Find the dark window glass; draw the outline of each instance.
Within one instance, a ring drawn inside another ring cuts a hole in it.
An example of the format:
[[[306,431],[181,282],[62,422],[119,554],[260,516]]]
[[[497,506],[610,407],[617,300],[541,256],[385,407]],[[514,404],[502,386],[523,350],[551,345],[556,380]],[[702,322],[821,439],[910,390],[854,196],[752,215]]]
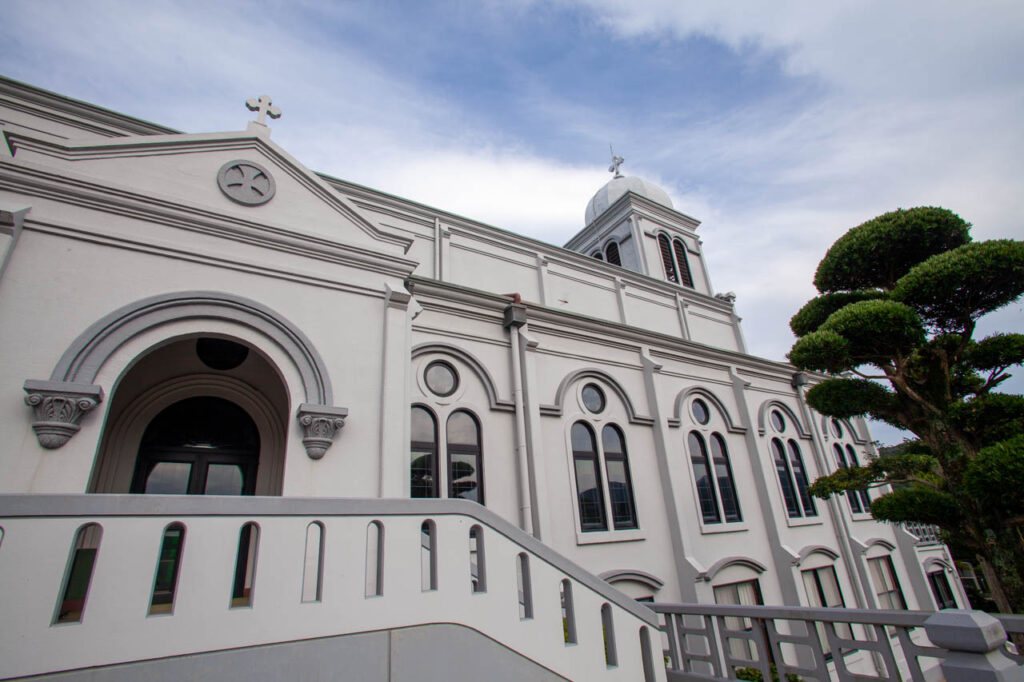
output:
[[[619,248],[617,243],[611,242],[606,246],[605,253],[607,262],[612,264],[621,266],[621,261]]]
[[[868,559],[868,567],[874,584],[879,607],[883,609],[896,610],[905,610],[906,606],[892,561],[889,555]]]
[[[833,435],[837,438],[842,438],[843,434],[843,429],[839,421],[833,418],[831,421],[831,428]]]
[[[832,565],[820,568],[803,571],[802,575],[810,606],[832,608],[845,608],[845,603],[840,588],[835,570]],[[820,622],[816,624],[823,654],[829,659],[832,655],[825,628],[830,626]],[[848,623],[834,623],[834,632],[841,638],[852,639],[852,629]]]
[[[693,288],[693,281],[686,254],[687,249],[684,243],[678,239],[673,240],[674,251],[676,258],[680,281],[685,287]]]
[[[168,613],[172,611],[181,555],[184,533],[184,526],[178,522],[167,526],[164,534],[160,552],[149,613]]]
[[[412,433],[410,463],[410,493],[412,498],[427,498],[438,497],[437,464],[437,425],[433,414],[423,407],[413,406],[411,416]]]
[[[855,491],[846,491],[847,498],[853,513],[862,513],[863,511],[859,498]],[[841,469],[845,469],[849,467],[842,446],[838,444],[834,444],[834,449],[837,465]]]
[[[941,570],[928,573],[928,579],[934,597],[939,610],[957,608],[957,604],[948,580],[944,571]]]
[[[727,450],[724,440],[718,433],[713,433],[710,438],[711,451],[715,474],[726,522],[737,522],[742,520]]]
[[[581,394],[582,400],[585,408],[591,412],[596,414],[603,411],[606,403],[603,391],[596,384],[588,384],[583,387]]]
[[[790,461],[793,475],[802,505],[805,516],[817,516],[816,508],[812,499],[808,491],[808,482],[801,454],[798,445],[794,440],[790,439],[788,443],[790,454]]]
[[[665,272],[666,279],[671,282],[678,283],[679,281],[676,269],[674,263],[670,241],[666,235],[660,234],[658,238],[659,249]]]
[[[593,432],[588,425],[578,421],[572,426],[571,435],[580,520],[583,531],[607,530],[605,516],[603,494],[595,440]]]
[[[701,399],[695,399],[692,404],[691,408],[691,412],[695,420],[702,425],[707,424],[710,418],[710,413],[706,404]]]
[[[786,426],[785,420],[782,415],[778,410],[773,410],[770,415],[771,422],[772,426],[776,431],[781,433],[785,430]]]
[[[443,397],[448,396],[454,393],[458,387],[458,375],[456,371],[452,366],[445,362],[439,361],[434,361],[427,365],[424,376],[427,387],[430,391],[439,396]]]
[[[865,488],[861,490],[851,491],[851,494],[856,494],[860,501],[860,505],[865,513],[870,512],[870,497],[868,492]],[[854,448],[848,444],[846,447],[848,463],[852,467],[860,467]]]
[[[483,504],[481,450],[479,428],[477,421],[470,413],[461,410],[452,413],[448,420],[446,429],[448,444],[449,472],[449,497],[458,497],[475,501]]]
[[[711,469],[707,449],[703,438],[696,432],[690,432],[688,439],[691,461],[704,523],[720,523],[721,519],[718,507],[714,486],[711,479]]]
[[[598,260],[604,261],[604,257],[603,254],[599,251],[592,253],[592,257]]]
[[[637,522],[624,437],[615,425],[606,425],[602,431],[602,439],[612,512],[614,529],[628,529],[637,527]]]
[[[801,511],[797,499],[795,490],[783,444],[780,439],[772,439],[770,446],[781,487],[788,515],[792,518],[801,516]]]
[[[202,396],[182,400],[164,409],[150,422],[142,437],[131,489],[133,493],[160,494],[254,495],[260,448],[260,432],[245,409],[227,400],[209,396]]]
[[[63,585],[61,601],[54,619],[54,623],[71,622],[81,622],[86,605],[92,574],[102,535],[102,527],[95,523],[89,523],[79,528],[72,546],[71,555]]]

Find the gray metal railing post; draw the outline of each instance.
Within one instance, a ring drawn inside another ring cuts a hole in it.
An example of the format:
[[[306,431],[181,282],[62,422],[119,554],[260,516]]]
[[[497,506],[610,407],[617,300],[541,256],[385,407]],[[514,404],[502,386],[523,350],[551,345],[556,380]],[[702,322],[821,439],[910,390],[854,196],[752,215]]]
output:
[[[1005,631],[1000,621],[981,611],[945,610],[931,616],[923,623],[927,634],[933,644],[948,650],[948,656],[940,662],[947,682],[1024,682],[1024,667],[1019,666],[1004,654],[1003,647],[1007,639]]]

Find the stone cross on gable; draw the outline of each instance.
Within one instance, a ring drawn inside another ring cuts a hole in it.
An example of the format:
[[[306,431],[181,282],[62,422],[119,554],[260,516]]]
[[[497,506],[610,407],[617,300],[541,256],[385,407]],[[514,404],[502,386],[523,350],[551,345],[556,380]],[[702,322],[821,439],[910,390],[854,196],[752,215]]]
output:
[[[614,173],[615,178],[622,177],[619,168],[624,161],[624,158],[619,156],[614,155],[614,151],[610,145],[610,150],[612,157],[612,162],[608,170]]]
[[[272,119],[277,119],[281,117],[281,110],[277,107],[273,105],[269,95],[261,95],[258,99],[252,98],[246,100],[246,107],[251,111],[259,111],[258,118],[256,122],[261,125],[267,125],[265,120],[268,115]]]

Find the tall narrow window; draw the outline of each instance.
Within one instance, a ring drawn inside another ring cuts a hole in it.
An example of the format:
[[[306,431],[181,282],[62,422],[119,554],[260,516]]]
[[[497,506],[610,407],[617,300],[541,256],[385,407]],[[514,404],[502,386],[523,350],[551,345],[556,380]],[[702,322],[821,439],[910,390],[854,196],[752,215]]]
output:
[[[516,566],[517,572],[517,581],[519,612],[520,619],[533,619],[533,614],[532,586],[531,581],[529,559],[528,555],[524,552],[517,554]]]
[[[95,523],[90,523],[78,528],[72,547],[53,623],[82,622],[94,567],[102,535],[102,527]]]
[[[689,288],[693,288],[693,281],[686,254],[687,249],[683,241],[679,239],[673,239],[673,249],[676,260],[680,283]]]
[[[710,442],[715,474],[715,479],[717,483],[726,522],[738,522],[742,520],[740,509],[733,480],[733,475],[725,442],[722,436],[717,433],[711,433]]]
[[[619,246],[616,242],[610,242],[605,249],[605,254],[607,262],[611,264],[621,266],[621,262]]]
[[[183,524],[179,523],[172,523],[165,528],[163,535],[151,599],[149,614],[166,613],[171,613],[173,609],[175,594],[182,554],[185,531]]]
[[[637,524],[632,487],[624,438],[618,427],[608,424],[602,430],[602,443],[607,474],[613,524],[615,530],[636,528]]]
[[[448,453],[448,479],[449,497],[467,499],[484,504],[482,461],[479,425],[475,417],[466,411],[460,410],[452,413],[448,419],[446,429]]]
[[[486,558],[483,528],[479,525],[473,525],[469,532],[469,549],[471,584],[473,594],[487,592],[486,573]]]
[[[656,682],[656,678],[654,658],[649,630],[648,626],[641,626],[639,630],[639,636],[641,652],[644,682]]]
[[[431,520],[425,520],[421,526],[421,591],[433,591],[438,589],[437,566],[437,532],[435,523]]]
[[[859,499],[860,505],[865,513],[870,512],[870,497],[868,491],[865,489],[861,489],[856,491],[850,491],[851,493],[856,495]],[[860,467],[859,462],[854,449],[849,443],[846,448],[848,462],[851,467]]]
[[[365,563],[365,577],[364,596],[369,597],[383,596],[384,542],[384,529],[382,523],[375,520],[368,524],[367,529]]]
[[[790,462],[800,500],[803,507],[803,512],[805,516],[817,516],[816,507],[808,491],[808,481],[800,450],[795,440],[789,439],[788,443],[790,456]]]
[[[741,605],[754,606],[764,604],[757,579],[716,586],[712,589],[715,603],[725,605]],[[727,637],[725,642],[731,656],[740,659],[755,660],[757,649],[752,640],[735,637]],[[726,616],[723,621],[726,629],[736,631],[751,631],[754,626],[753,619],[734,616]]]
[[[954,609],[958,607],[949,582],[943,570],[928,572],[928,578],[931,589],[936,602],[936,605],[939,610],[950,609]]]
[[[604,507],[603,489],[594,434],[590,427],[583,422],[576,422],[571,428],[571,436],[580,519],[582,531],[607,530]]]
[[[834,567],[829,566],[802,571],[802,576],[810,605],[815,607],[838,608],[844,608],[845,605]],[[825,627],[834,627],[834,632],[840,637],[848,639],[852,638],[852,631],[849,624],[843,623],[836,623],[827,625],[820,622],[816,624],[823,653],[828,657],[832,654],[825,631]]]
[[[252,606],[254,581],[257,557],[259,536],[259,527],[253,522],[248,522],[242,526],[240,532],[235,571],[232,587],[231,607],[247,607]]]
[[[672,247],[669,238],[663,234],[658,234],[658,240],[659,250],[665,272],[666,279],[671,282],[678,283],[679,281],[673,258]]]
[[[862,504],[862,498],[856,493],[864,491],[851,491],[846,493],[852,513],[863,513],[865,510]],[[838,468],[845,469],[849,466],[843,447],[839,444],[834,444],[834,450]]]
[[[320,602],[322,598],[323,566],[324,534],[323,524],[314,520],[307,527],[301,602]]]
[[[604,256],[601,251],[597,251],[592,254],[593,259],[594,258],[602,261],[604,260]]]
[[[720,523],[721,521],[716,493],[710,474],[711,468],[707,449],[703,437],[695,431],[691,431],[688,438],[690,454],[698,496],[704,523],[709,524]]]
[[[883,609],[898,610],[906,610],[906,604],[901,591],[893,563],[890,556],[883,556],[869,559],[867,563],[874,583],[879,607]]]
[[[414,406],[411,413],[411,445],[410,488],[411,498],[433,498],[439,495],[437,475],[437,424],[434,415],[424,407]]]
[[[578,643],[571,581],[568,579],[562,579],[560,589],[560,597],[563,627],[564,640],[566,644],[574,644]]]
[[[792,518],[801,516],[801,510],[796,496],[795,487],[782,441],[773,437],[770,445],[788,516]]]
[[[606,664],[609,667],[614,667],[618,665],[613,616],[611,607],[607,602],[601,606],[601,616],[603,633]]]

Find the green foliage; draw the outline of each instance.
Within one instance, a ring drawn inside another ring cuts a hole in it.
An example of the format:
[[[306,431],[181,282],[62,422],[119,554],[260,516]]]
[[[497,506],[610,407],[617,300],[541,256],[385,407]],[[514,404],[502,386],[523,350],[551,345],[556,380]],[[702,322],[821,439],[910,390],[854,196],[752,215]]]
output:
[[[807,403],[821,414],[841,419],[869,415],[877,417],[886,414],[891,407],[895,396],[881,385],[870,380],[860,379],[833,378],[825,380],[809,389],[806,394]]]
[[[798,368],[810,370],[817,370],[835,373],[843,371],[850,366],[852,361],[849,350],[850,343],[836,332],[819,329],[800,338],[791,350],[788,356],[791,363]]]
[[[904,482],[914,480],[936,485],[941,485],[941,477],[937,474],[938,468],[937,460],[931,454],[910,453],[877,458],[863,466],[839,469],[829,475],[818,478],[808,489],[813,496],[826,500],[832,495],[851,490],[865,489],[873,485],[885,482]]]
[[[968,244],[934,256],[914,267],[898,281],[892,291],[893,299],[911,305],[929,325],[940,330],[967,330],[978,317],[997,309],[1018,298],[1024,291],[1024,243],[1011,240],[994,240]]]
[[[1024,334],[1013,333],[991,335],[972,345],[968,350],[966,360],[978,370],[994,370],[1021,364],[1024,360]]]
[[[933,207],[921,207],[905,210],[901,209],[879,216],[852,229],[833,244],[819,265],[813,282],[820,293],[879,288],[888,291],[913,266],[931,256],[968,243],[970,225],[949,210]]]
[[[925,341],[924,330],[919,317],[913,309],[901,303],[885,300],[867,300],[850,304],[832,314],[820,327],[821,332],[835,332],[849,342],[848,351],[851,359],[857,364],[868,362],[879,364],[894,355],[905,355]]]
[[[851,303],[867,300],[885,298],[885,294],[876,290],[866,290],[864,291],[842,292],[824,294],[808,301],[790,320],[790,327],[796,336],[802,336],[817,330],[831,314]]]
[[[1006,440],[1024,432],[1024,397],[1010,394],[990,393],[975,398],[966,402],[955,403],[949,407],[946,414],[949,423],[961,431],[979,448]]]
[[[759,668],[753,667],[744,667],[735,669],[735,677],[739,680],[747,680],[753,682],[763,682],[763,675]],[[787,682],[804,682],[802,678],[792,672],[785,675]],[[775,664],[770,664],[770,671],[772,682],[778,682],[779,678]]]
[[[964,489],[968,494],[982,502],[984,512],[999,523],[1009,523],[1013,525],[1024,525],[1024,434],[982,449],[977,456],[969,464],[963,478]]]
[[[936,490],[920,485],[913,485],[882,495],[871,502],[871,514],[876,519],[895,523],[904,522],[918,522],[938,525],[943,528],[954,527],[963,522],[963,514],[956,496],[950,493]]]

